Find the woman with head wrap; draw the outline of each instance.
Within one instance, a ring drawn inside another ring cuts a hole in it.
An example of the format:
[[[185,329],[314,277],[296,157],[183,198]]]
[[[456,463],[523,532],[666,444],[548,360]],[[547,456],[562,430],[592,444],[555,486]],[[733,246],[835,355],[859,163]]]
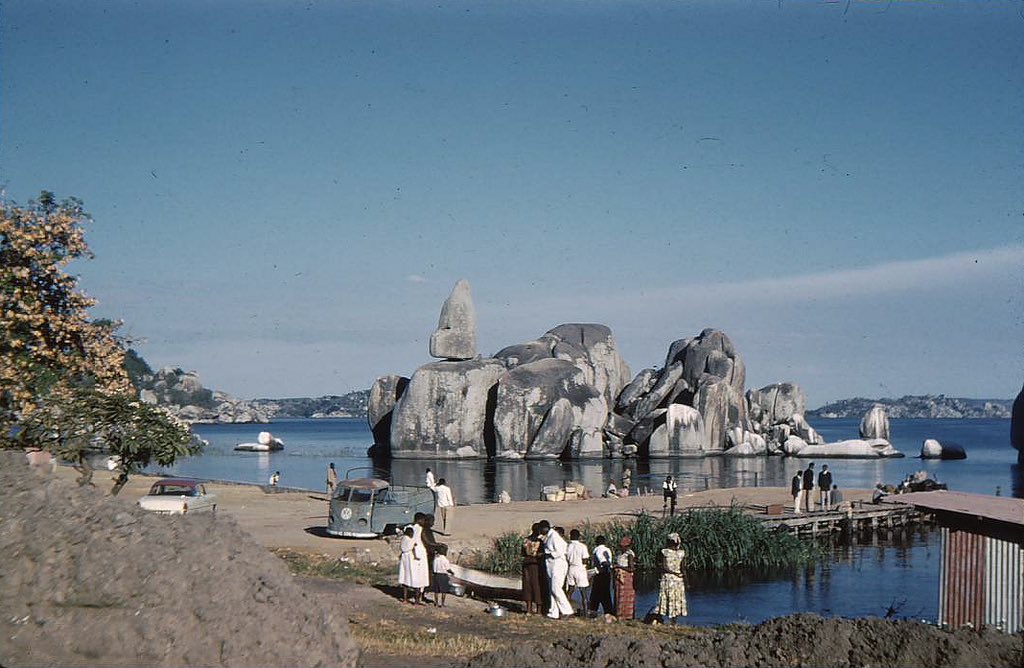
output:
[[[662,573],[661,577],[658,603],[654,614],[659,615],[664,622],[682,616],[688,615],[685,587],[685,567],[684,562],[686,554],[682,548],[679,533],[670,533],[666,540],[666,546],[657,554],[657,563]]]
[[[621,539],[619,545],[620,550],[615,561],[614,577],[616,613],[619,619],[633,619],[635,612],[634,569],[636,556],[635,552],[631,549],[632,541],[630,537],[626,536]]]

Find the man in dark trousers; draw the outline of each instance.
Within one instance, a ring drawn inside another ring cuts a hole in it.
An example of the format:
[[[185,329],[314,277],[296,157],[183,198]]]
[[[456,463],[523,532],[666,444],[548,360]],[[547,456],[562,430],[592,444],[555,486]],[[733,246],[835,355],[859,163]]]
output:
[[[828,468],[828,465],[823,465],[822,469],[818,477],[818,484],[821,510],[825,511],[830,509],[831,505],[832,475]]]
[[[802,490],[805,504],[808,512],[811,512],[813,508],[813,502],[812,495],[814,487],[814,464],[810,462],[803,474],[803,481]]]
[[[791,491],[794,501],[794,513],[798,515],[801,511],[801,498],[803,474],[802,470],[798,470],[792,479],[791,484]]]

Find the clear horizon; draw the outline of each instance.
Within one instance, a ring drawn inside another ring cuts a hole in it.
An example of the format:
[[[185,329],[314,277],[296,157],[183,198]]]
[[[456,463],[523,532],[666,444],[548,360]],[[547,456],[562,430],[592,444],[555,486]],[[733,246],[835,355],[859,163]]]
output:
[[[97,259],[73,266],[102,317],[120,318],[149,364],[198,371],[205,385],[242,398],[320,396],[368,388],[378,375],[409,374],[428,361],[427,342],[454,281],[466,277],[474,290],[481,355],[536,337],[563,322],[599,322],[610,326],[632,371],[660,364],[671,341],[714,326],[728,333],[747,365],[748,388],[789,380],[804,387],[811,407],[846,398],[938,394],[956,397],[1012,399],[1024,380],[1024,162],[1024,47],[1019,3],[605,2],[457,2],[434,6],[394,2],[13,2],[0,6],[0,182],[9,198],[23,203],[43,189],[82,198],[96,220],[86,233]]]

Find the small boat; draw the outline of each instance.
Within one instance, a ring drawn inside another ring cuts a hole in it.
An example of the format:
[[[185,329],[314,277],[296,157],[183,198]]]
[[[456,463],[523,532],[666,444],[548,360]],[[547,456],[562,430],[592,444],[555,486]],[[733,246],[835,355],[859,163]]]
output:
[[[266,452],[282,450],[284,448],[284,444],[282,440],[273,436],[270,432],[264,431],[259,433],[257,442],[249,442],[237,444],[234,448],[235,451],[254,452]]]
[[[522,583],[520,578],[500,575],[452,564],[451,569],[451,583],[465,587],[466,592],[482,598],[495,598],[514,599],[518,600],[522,598]]]

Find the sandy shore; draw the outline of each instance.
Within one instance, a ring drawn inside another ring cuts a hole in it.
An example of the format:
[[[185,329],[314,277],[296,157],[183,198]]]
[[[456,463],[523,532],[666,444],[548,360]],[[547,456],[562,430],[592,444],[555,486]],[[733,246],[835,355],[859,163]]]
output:
[[[345,556],[376,560],[391,557],[393,553],[388,541],[369,539],[343,539],[326,536],[323,530],[327,523],[328,503],[325,494],[313,492],[290,492],[268,493],[258,486],[210,483],[207,488],[218,497],[218,511],[234,518],[240,526],[269,548],[288,548],[340,557]],[[633,497],[557,502],[529,501],[506,504],[479,504],[459,506],[455,510],[450,537],[444,538],[456,559],[460,553],[486,547],[492,538],[509,531],[527,532],[533,522],[546,518],[552,525],[570,528],[588,522],[598,524],[628,517],[641,511],[660,514],[662,510],[662,496]],[[783,504],[790,508],[792,501],[788,489],[779,487],[745,487],[702,491],[679,496],[679,508],[713,505]],[[134,476],[119,495],[132,503],[145,494],[154,478]],[[870,499],[871,490],[843,490],[847,501]],[[106,485],[106,476],[98,473],[95,478],[98,485]],[[63,475],[75,475],[71,470],[62,469]]]

